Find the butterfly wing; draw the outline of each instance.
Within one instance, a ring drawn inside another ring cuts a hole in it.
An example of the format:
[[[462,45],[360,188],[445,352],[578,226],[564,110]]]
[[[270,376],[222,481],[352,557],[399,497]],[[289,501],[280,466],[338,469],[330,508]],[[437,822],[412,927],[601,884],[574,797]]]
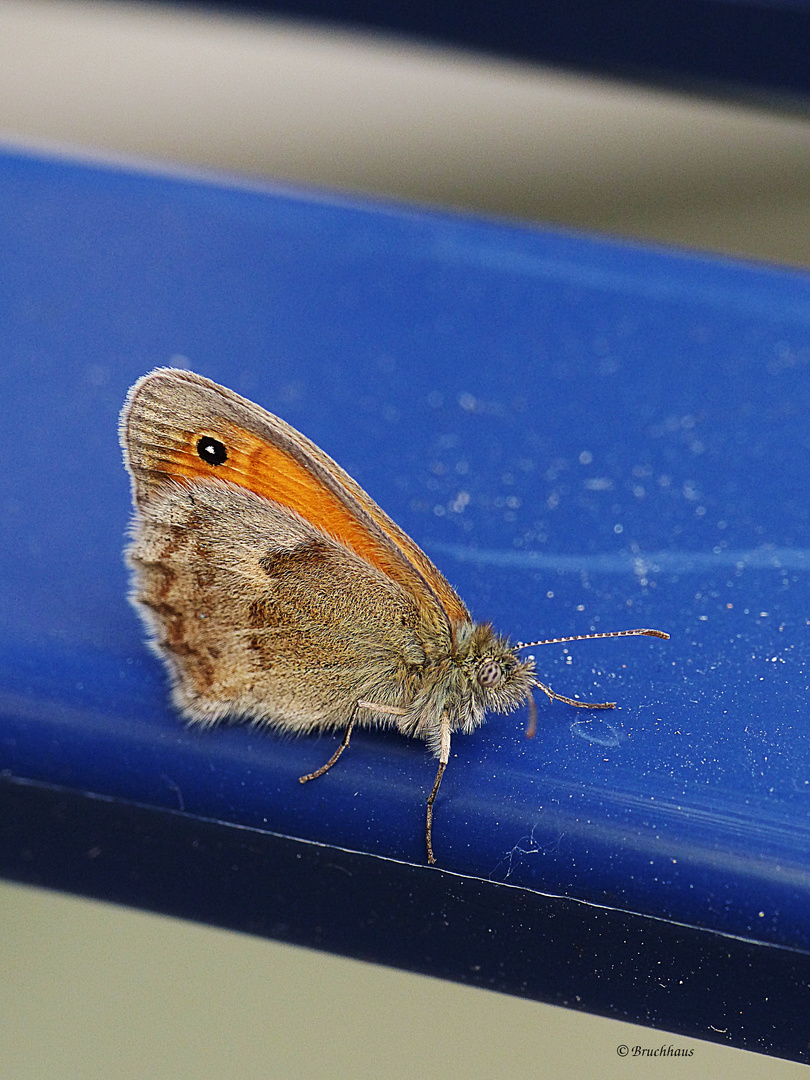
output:
[[[130,391],[121,416],[120,436],[136,507],[128,558],[134,571],[131,597],[147,622],[153,647],[169,666],[175,704],[188,718],[210,724],[230,713],[296,731],[348,726],[345,747],[352,723],[397,723],[405,733],[422,736],[441,759],[428,807],[425,842],[432,863],[432,806],[449,756],[451,727],[446,673],[434,679],[429,693],[422,684],[428,655],[447,660],[461,625],[472,622],[463,602],[423,552],[337,464],[284,421],[202,377],[180,370],[160,369],[141,379]],[[454,715],[455,725],[469,723],[469,717]]]
[[[453,638],[455,624],[469,622],[471,617],[461,599],[420,548],[392,521],[347,473],[311,442],[284,421],[229,390],[191,372],[166,368],[147,374],[131,388],[121,418],[121,441],[133,484],[135,505],[143,509],[168,482],[184,483],[211,478],[235,484],[289,510],[400,586],[413,600],[422,615],[443,636]],[[226,451],[221,463],[203,456],[201,441],[214,440]]]
[[[359,700],[366,699],[397,707],[412,698],[425,652],[421,641],[419,613],[412,598],[391,579],[287,509],[237,486],[205,478],[164,485],[155,492],[138,516],[127,558],[134,571],[132,597],[148,628],[153,648],[169,667],[175,706],[190,719],[211,724],[228,714],[244,716],[297,732],[347,725]],[[360,723],[386,722],[385,715],[360,712]]]

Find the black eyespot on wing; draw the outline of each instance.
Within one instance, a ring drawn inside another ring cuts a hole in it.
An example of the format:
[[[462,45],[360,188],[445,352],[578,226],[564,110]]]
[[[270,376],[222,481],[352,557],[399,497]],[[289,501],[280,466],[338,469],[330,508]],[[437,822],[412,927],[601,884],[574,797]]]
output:
[[[213,437],[207,436],[203,436],[198,440],[196,448],[199,456],[204,462],[216,466],[224,464],[227,459],[228,455],[227,449],[223,443]]]

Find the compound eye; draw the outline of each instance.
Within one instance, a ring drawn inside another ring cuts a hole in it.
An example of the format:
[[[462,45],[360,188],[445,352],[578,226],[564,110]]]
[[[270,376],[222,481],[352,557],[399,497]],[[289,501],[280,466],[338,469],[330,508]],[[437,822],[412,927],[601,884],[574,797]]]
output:
[[[498,686],[503,680],[504,672],[499,662],[494,659],[485,659],[480,663],[477,673],[477,679],[480,685],[485,688],[490,688]]]

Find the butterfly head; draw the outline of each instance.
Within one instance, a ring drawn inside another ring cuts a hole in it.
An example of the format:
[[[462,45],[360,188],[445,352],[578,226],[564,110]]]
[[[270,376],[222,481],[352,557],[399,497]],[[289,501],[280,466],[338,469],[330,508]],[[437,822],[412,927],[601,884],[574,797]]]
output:
[[[527,700],[536,681],[533,658],[520,658],[509,640],[495,632],[491,625],[482,623],[472,625],[458,636],[458,673],[456,691],[461,701],[459,730],[470,731],[481,724],[487,712],[509,713]]]
[[[521,659],[508,639],[497,634],[490,624],[471,623],[456,625],[454,648],[450,654],[442,653],[429,660],[424,669],[420,687],[405,715],[397,725],[403,734],[423,738],[434,752],[438,749],[440,720],[443,716],[449,719],[451,731],[470,733],[482,724],[488,712],[509,713],[528,700],[533,686],[537,685],[533,658]]]

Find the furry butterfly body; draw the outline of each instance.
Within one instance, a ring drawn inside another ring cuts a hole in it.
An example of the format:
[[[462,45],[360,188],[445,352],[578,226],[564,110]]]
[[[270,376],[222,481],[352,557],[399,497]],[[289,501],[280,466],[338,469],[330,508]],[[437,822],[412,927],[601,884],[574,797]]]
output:
[[[474,623],[460,598],[427,557],[335,462],[282,420],[217,384],[187,371],[159,368],[132,386],[122,413],[120,435],[136,508],[127,556],[132,572],[132,599],[148,629],[151,645],[169,669],[174,704],[187,719],[209,725],[231,715],[299,734],[333,729],[344,730],[343,743],[325,766],[301,781],[321,775],[338,759],[356,725],[393,725],[405,735],[422,739],[439,759],[439,768],[429,800],[426,833],[428,860],[433,863],[432,813],[454,732],[472,732],[490,711],[508,712],[529,699],[533,687],[577,706],[587,705],[556,694],[537,680],[532,659],[520,659],[517,647],[487,624]],[[660,631],[620,631],[666,637]]]

